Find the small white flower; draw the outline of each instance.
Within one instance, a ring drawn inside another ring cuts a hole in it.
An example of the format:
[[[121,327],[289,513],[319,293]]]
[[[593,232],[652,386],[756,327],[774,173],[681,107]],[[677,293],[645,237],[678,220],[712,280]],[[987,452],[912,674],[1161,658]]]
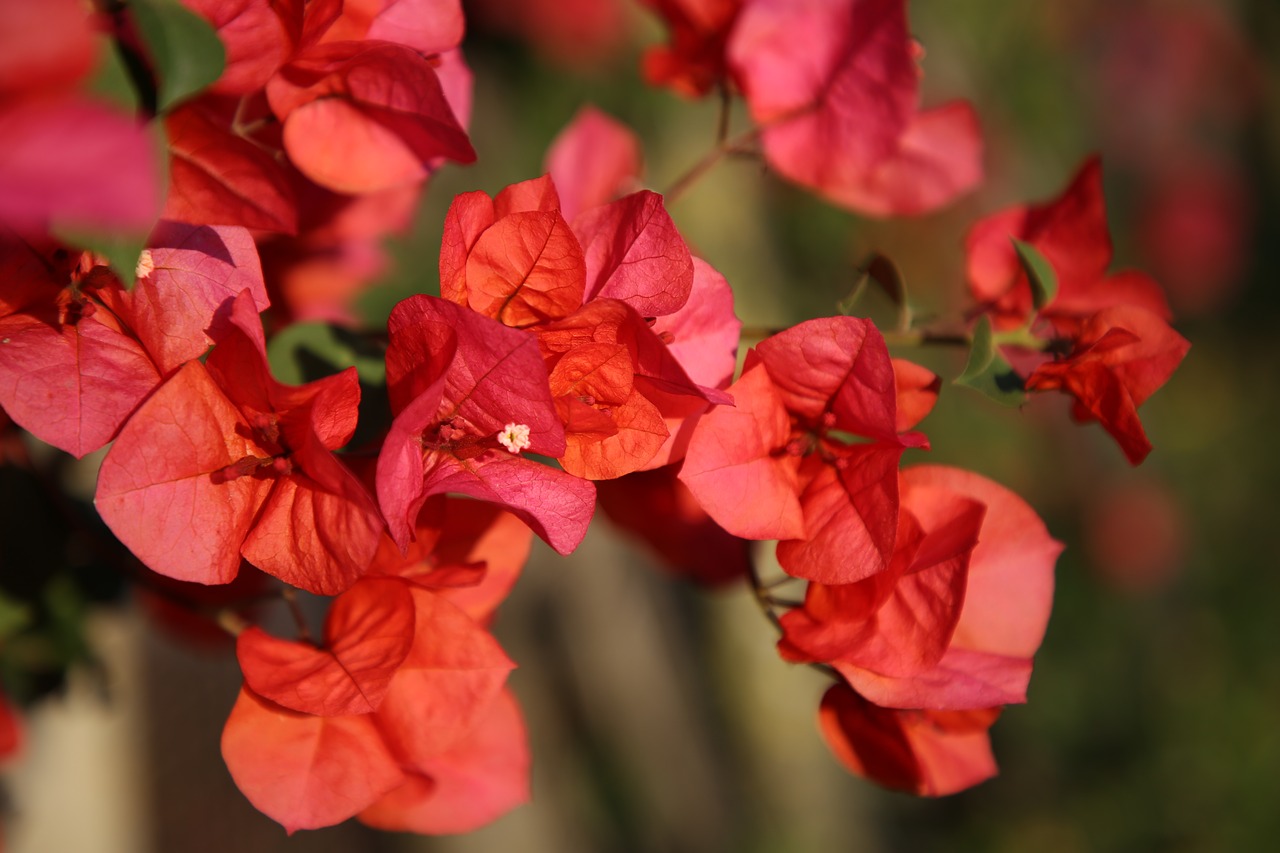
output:
[[[513,454],[518,453],[530,446],[530,427],[524,424],[508,423],[497,436],[498,441]]]
[[[138,281],[144,279],[151,275],[155,268],[154,260],[151,252],[147,249],[143,249],[139,256],[135,270],[135,277]]]

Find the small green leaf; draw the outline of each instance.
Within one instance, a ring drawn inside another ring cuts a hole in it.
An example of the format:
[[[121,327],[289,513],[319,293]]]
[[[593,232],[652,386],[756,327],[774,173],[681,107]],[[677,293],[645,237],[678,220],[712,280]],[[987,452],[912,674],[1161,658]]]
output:
[[[1011,406],[1021,405],[1026,399],[1023,381],[999,352],[995,343],[989,319],[985,316],[980,319],[975,327],[968,361],[962,374],[954,380],[954,384],[971,388],[1004,405]]]
[[[226,60],[224,47],[217,33],[207,21],[175,0],[130,0],[129,6],[153,62],[158,80],[157,107],[161,112],[214,83],[222,74]]]
[[[898,327],[901,331],[911,327],[911,313],[907,298],[907,292],[904,279],[897,265],[885,255],[876,254],[865,264],[864,268],[871,279],[878,283],[897,309],[898,315]]]
[[[92,77],[89,79],[87,89],[90,94],[114,104],[133,114],[139,114],[141,107],[141,100],[117,45],[114,44],[100,51],[100,59]]]
[[[268,346],[268,358],[274,375],[281,382],[297,385],[329,375],[351,366],[355,366],[360,379],[364,384],[377,385],[385,383],[385,368],[384,353],[357,334],[321,322],[307,322],[290,325],[272,338]]]
[[[869,282],[875,282],[891,304],[895,313],[896,327],[902,331],[911,327],[911,311],[908,302],[904,280],[896,264],[885,255],[875,254],[859,268],[855,284],[849,295],[837,303],[837,310],[844,316],[854,315],[859,309],[859,304],[867,294]],[[862,307],[862,317],[874,313],[874,306]]]
[[[836,307],[838,313],[842,316],[853,316],[857,306],[865,291],[870,277],[866,269],[860,269],[853,287],[847,296],[837,302]]]
[[[55,224],[52,230],[59,239],[70,246],[105,256],[108,260],[112,269],[128,289],[134,285],[138,259],[146,245],[148,234],[135,232],[122,232],[90,231],[69,227],[63,227]]]
[[[1020,263],[1030,283],[1034,308],[1038,312],[1053,300],[1058,290],[1058,279],[1054,268],[1039,250],[1031,244],[1015,238],[1011,238]]]

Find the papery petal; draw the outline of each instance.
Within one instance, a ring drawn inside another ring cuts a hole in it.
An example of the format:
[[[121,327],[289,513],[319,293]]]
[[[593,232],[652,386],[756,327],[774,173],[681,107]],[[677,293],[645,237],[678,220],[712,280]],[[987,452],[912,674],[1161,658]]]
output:
[[[581,305],[586,273],[581,248],[569,225],[558,212],[528,211],[502,216],[477,239],[468,257],[465,269],[468,304],[477,312],[513,327],[523,327],[558,319],[571,313]]]
[[[255,807],[291,832],[336,824],[351,817],[403,782],[403,772],[383,741],[370,715],[327,717],[299,714],[259,698],[245,687],[232,710],[222,733],[221,752],[235,783]]]
[[[905,359],[894,358],[892,362],[895,378],[896,400],[896,428],[898,432],[904,432],[913,428],[931,412],[937,400],[941,386],[941,377],[926,368]]]
[[[246,290],[257,314],[270,306],[254,241],[247,229],[234,226],[201,226],[162,220],[147,241],[154,270],[139,280],[127,299],[132,327],[164,373],[204,354],[214,341],[210,328],[230,311],[230,302]]]
[[[851,317],[833,317],[806,321],[761,342],[756,349],[788,410],[813,423],[828,410],[836,416],[835,427],[869,438],[897,442],[897,419],[894,369],[882,336],[870,321]]]
[[[804,519],[805,538],[785,537],[778,543],[777,556],[780,564],[791,575],[826,584],[844,584],[856,582],[884,570],[892,555],[898,524],[898,463],[903,450],[899,445],[853,445],[843,454],[837,467],[818,461],[807,463],[812,473],[799,499]]]
[[[1032,660],[1028,657],[999,655],[952,647],[935,665],[901,677],[883,674],[842,661],[834,661],[833,665],[855,690],[872,702],[885,708],[930,709],[952,711],[978,710],[1025,702],[1027,686],[1032,672]]]
[[[427,495],[456,492],[503,506],[527,524],[554,549],[563,555],[572,552],[583,539],[594,508],[595,490],[590,482],[552,467],[500,451],[492,451],[485,455],[465,462],[444,454],[432,453],[427,460],[423,487]]]
[[[490,705],[483,718],[470,733],[446,751],[419,763],[420,772],[408,772],[405,784],[390,792],[359,815],[362,822],[380,829],[431,834],[460,833],[475,830],[530,799],[529,772],[530,758],[525,727],[516,701],[509,691],[504,690]]]
[[[396,672],[410,650],[414,634],[415,608],[406,584],[394,579],[361,581],[335,600],[326,620],[325,647],[279,639],[253,626],[237,637],[237,655],[247,685],[261,697],[298,712],[328,717],[370,713],[378,709]]]
[[[541,212],[548,213],[560,211],[561,207],[557,186],[549,174],[545,174],[539,177],[515,183],[503,188],[494,199],[495,217],[500,218],[523,212]]]
[[[209,90],[220,94],[246,95],[261,89],[280,66],[288,60],[294,46],[287,17],[283,17],[279,4],[270,0],[182,0],[182,4],[200,14],[214,27],[226,51],[226,63],[222,75]]]
[[[164,121],[169,144],[169,190],[162,215],[169,220],[208,225],[232,223],[256,230],[294,234],[298,231],[297,201],[283,166],[265,150],[214,121],[194,103],[173,110]]]
[[[945,712],[898,711],[880,708],[860,698],[844,684],[830,687],[822,700],[819,721],[823,736],[832,752],[851,772],[871,779],[884,786],[926,796],[942,796],[963,790],[995,775],[997,771],[987,732],[999,711]]]
[[[246,457],[267,457],[271,455],[247,438],[253,431],[200,362],[189,362],[164,383],[138,410],[121,431],[101,467],[94,501],[100,515],[120,540],[151,569],[172,578],[208,584],[228,582],[236,576],[240,562],[240,547],[273,483],[250,475],[228,479],[220,472]]]
[[[5,152],[0,164],[0,222],[23,233],[47,230],[50,222],[77,229],[144,230],[152,225],[161,204],[153,141],[145,128],[131,117],[73,95],[57,98],[32,100],[6,105],[0,112],[0,151]]]
[[[439,263],[441,298],[462,305],[468,304],[468,290],[466,276],[467,261],[476,243],[485,230],[495,223],[496,216],[492,199],[481,190],[456,195],[445,217]]]
[[[798,496],[797,460],[779,453],[789,440],[791,425],[786,409],[763,364],[745,371],[742,377],[727,390],[734,396],[735,407],[717,407],[702,417],[693,433],[680,476],[704,510],[726,531],[746,539],[792,539],[805,535],[806,524]]]
[[[903,503],[927,524],[932,522],[940,507],[957,495],[979,501],[988,507],[971,559],[965,605],[953,637],[953,645],[976,651],[1030,658],[1038,648],[1043,637],[1052,604],[1054,565],[1063,545],[1050,536],[1042,520],[1024,500],[1004,486],[972,472],[945,466],[926,465],[909,467],[902,472]]]
[[[545,166],[559,191],[560,208],[566,220],[572,222],[580,212],[610,202],[633,188],[642,172],[640,140],[630,128],[593,106],[582,107],[552,142],[547,152]]]
[[[134,338],[92,316],[82,316],[73,323],[59,323],[55,305],[0,317],[0,403],[14,421],[45,442],[80,457],[108,443],[138,406],[160,383],[161,378],[151,359]]]
[[[292,161],[302,172],[317,183],[340,192],[357,193],[376,191],[424,179],[434,158],[444,157],[461,162],[474,161],[475,153],[444,96],[441,85],[429,62],[412,49],[384,42],[339,42],[315,47],[284,67],[266,86],[272,109],[283,123],[283,143]]]
[[[573,229],[582,246],[586,265],[586,301],[611,297],[627,303],[643,316],[654,316],[672,313],[686,303],[693,284],[692,255],[664,207],[662,196],[644,189],[606,205],[585,211],[574,220]]]
[[[388,693],[373,719],[402,764],[422,773],[428,761],[458,743],[482,722],[514,665],[486,630],[449,601],[422,588],[410,587],[415,609],[414,645],[393,678]]]
[[[728,57],[756,124],[764,127],[763,141],[766,160],[787,178],[818,190],[858,184],[869,169],[894,154],[916,106],[918,75],[907,29],[904,0],[756,0],[745,5],[729,39]]]
[[[845,182],[829,181],[818,186],[823,193],[844,206],[874,216],[914,216],[936,210],[979,185],[983,177],[983,141],[977,116],[968,102],[955,102],[913,115],[899,138],[894,152],[878,162],[867,173]]]

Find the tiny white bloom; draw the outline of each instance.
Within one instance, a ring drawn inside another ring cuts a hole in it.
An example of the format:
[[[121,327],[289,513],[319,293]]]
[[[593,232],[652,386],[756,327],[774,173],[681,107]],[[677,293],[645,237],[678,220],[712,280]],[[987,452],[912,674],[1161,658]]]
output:
[[[155,268],[153,256],[149,249],[143,249],[139,256],[135,270],[135,277],[138,281],[144,279],[151,275]]]
[[[497,436],[499,442],[512,453],[518,453],[530,446],[530,427],[524,424],[508,423]]]

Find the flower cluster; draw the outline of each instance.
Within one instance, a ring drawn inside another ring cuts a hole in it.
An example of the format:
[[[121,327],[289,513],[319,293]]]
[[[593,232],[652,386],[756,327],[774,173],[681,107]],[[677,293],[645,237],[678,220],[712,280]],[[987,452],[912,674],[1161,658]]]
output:
[[[460,0],[136,0],[98,17],[77,0],[51,0],[32,41],[12,38],[32,12],[16,3],[0,9],[0,387],[0,405],[18,427],[78,458],[105,447],[94,498],[99,516],[150,577],[220,587],[250,576],[296,607],[295,589],[331,599],[322,639],[274,637],[228,606],[219,622],[234,634],[244,685],[226,723],[221,748],[232,778],[253,804],[291,831],[357,818],[375,827],[433,833],[470,831],[527,799],[529,754],[519,708],[505,681],[514,664],[486,627],[520,572],[534,533],[562,554],[581,543],[598,502],[700,581],[752,579],[778,630],[784,660],[816,665],[835,680],[820,704],[820,725],[836,755],[854,772],[922,794],[954,793],[995,773],[986,732],[1004,705],[1022,702],[1049,612],[1058,544],[1023,499],[973,472],[941,466],[899,467],[942,388],[940,376],[891,352],[874,322],[853,316],[817,318],[759,337],[734,381],[740,327],[728,281],[689,248],[659,193],[642,188],[640,143],[622,123],[586,108],[551,146],[545,176],[454,198],[443,224],[437,294],[403,299],[369,341],[379,354],[373,377],[354,366],[295,385],[277,380],[267,344],[299,318],[351,324],[350,301],[381,268],[380,240],[404,225],[431,173],[446,161],[471,161],[469,74],[458,50],[465,29]],[[981,134],[968,104],[919,108],[919,47],[909,38],[904,0],[650,2],[671,29],[671,43],[645,58],[646,77],[695,97],[716,88],[744,99],[763,161],[782,176],[858,212],[889,216],[935,210],[980,180]],[[1168,378],[1187,350],[1155,282],[1137,273],[1114,274],[1096,159],[1057,201],[1002,211],[974,225],[968,244],[968,284],[985,318],[964,332],[976,351],[983,333],[1017,363],[1025,390],[1065,390],[1139,462],[1150,449],[1135,409]],[[107,41],[133,59],[140,111],[165,129],[168,192],[157,206],[150,138],[134,121],[77,90]],[[225,59],[195,87],[160,33],[198,31]],[[777,562],[806,592],[787,606],[767,596],[748,540],[776,541]],[[151,228],[142,254],[105,256],[69,236],[65,226],[125,232]],[[0,696],[0,756],[16,741],[16,724]],[[387,412],[368,405],[370,385],[385,393]],[[154,16],[178,16],[183,27],[154,27]],[[725,139],[707,162],[743,148]]]

